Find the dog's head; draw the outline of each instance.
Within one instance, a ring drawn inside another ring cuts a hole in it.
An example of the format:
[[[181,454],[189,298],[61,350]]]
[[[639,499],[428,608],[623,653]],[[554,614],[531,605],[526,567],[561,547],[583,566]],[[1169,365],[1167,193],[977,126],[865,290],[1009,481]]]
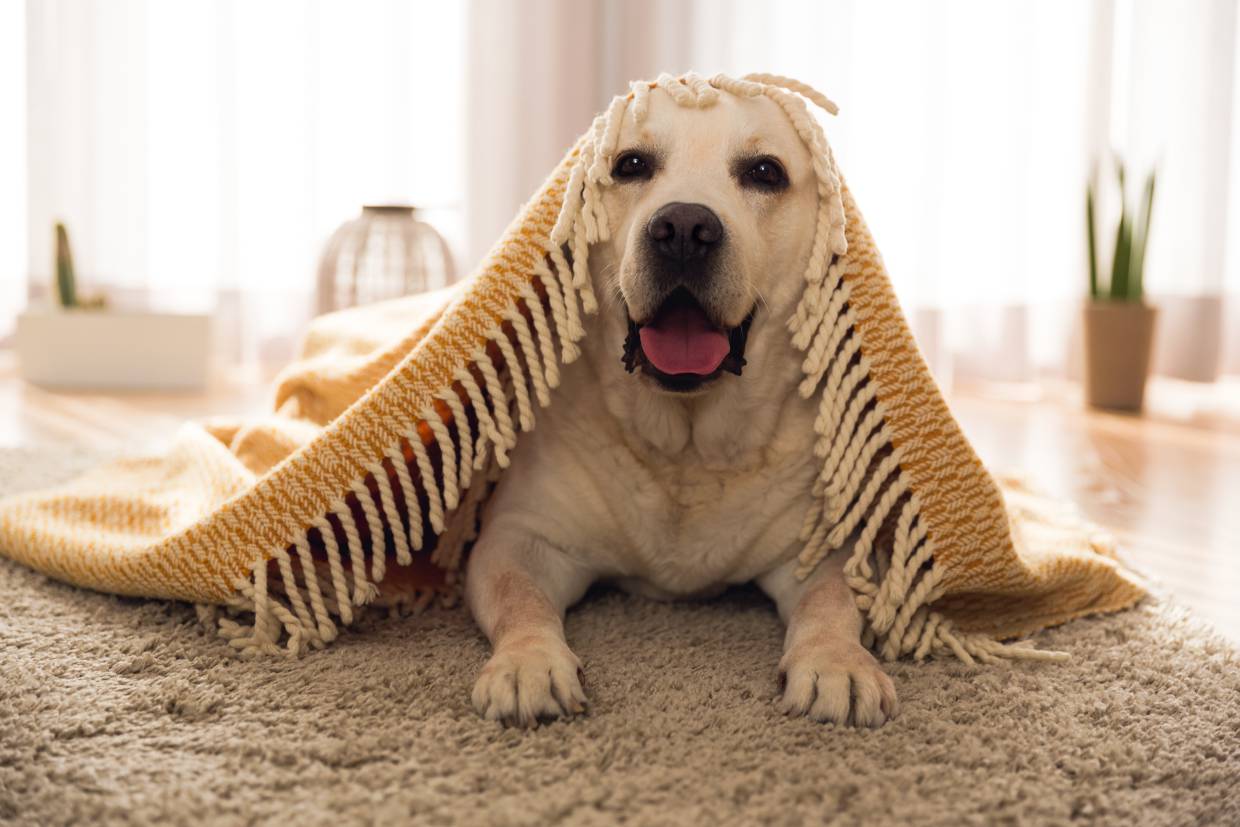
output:
[[[766,96],[744,97],[722,94],[713,105],[702,108],[679,105],[665,91],[653,90],[643,119],[625,118],[610,159],[613,183],[601,192],[609,222],[609,239],[591,250],[592,268],[604,298],[604,313],[623,314],[625,366],[655,388],[670,393],[704,393],[726,373],[741,374],[755,316],[782,328],[804,287],[803,273],[813,244],[818,200],[817,180],[809,150],[779,105]]]

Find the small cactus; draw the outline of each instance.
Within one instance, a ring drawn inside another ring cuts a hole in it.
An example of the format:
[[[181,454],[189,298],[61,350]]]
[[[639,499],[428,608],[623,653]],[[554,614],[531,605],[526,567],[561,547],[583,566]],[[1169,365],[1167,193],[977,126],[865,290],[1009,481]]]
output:
[[[63,223],[57,222],[55,226],[56,238],[56,283],[59,302],[63,308],[72,308],[78,305],[76,286],[76,280],[70,244],[66,227]]]
[[[1146,179],[1139,213],[1134,223],[1128,204],[1125,168],[1122,162],[1117,162],[1116,171],[1120,190],[1121,214],[1116,233],[1109,282],[1104,286],[1099,283],[1099,266],[1097,254],[1097,232],[1095,210],[1095,182],[1092,177],[1087,185],[1086,200],[1087,248],[1089,268],[1089,292],[1091,299],[1118,302],[1142,303],[1143,299],[1143,272],[1150,227],[1156,175],[1152,170]]]

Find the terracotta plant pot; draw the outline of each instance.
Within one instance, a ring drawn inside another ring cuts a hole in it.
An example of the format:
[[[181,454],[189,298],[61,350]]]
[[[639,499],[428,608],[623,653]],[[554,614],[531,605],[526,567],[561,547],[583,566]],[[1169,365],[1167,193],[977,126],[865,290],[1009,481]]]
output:
[[[1126,411],[1140,411],[1143,405],[1144,393],[1150,366],[1156,311],[1154,307],[1138,303],[1091,301],[1084,306],[1086,400],[1093,407]]]

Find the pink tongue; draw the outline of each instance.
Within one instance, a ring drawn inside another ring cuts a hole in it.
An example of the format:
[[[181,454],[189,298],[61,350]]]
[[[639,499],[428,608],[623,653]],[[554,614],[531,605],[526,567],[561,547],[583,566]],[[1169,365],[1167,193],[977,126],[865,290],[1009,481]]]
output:
[[[699,307],[688,305],[668,309],[653,322],[639,329],[639,335],[644,353],[655,368],[666,374],[686,374],[707,375],[716,371],[730,350],[729,338],[712,326]]]

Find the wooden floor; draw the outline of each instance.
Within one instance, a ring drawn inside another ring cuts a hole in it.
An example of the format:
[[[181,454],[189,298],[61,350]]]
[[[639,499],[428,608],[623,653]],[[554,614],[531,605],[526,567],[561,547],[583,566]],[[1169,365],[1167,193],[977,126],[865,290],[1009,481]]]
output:
[[[1163,382],[1154,385],[1146,417],[1131,417],[1084,411],[1073,386],[984,388],[953,394],[951,405],[982,458],[997,472],[1025,476],[1043,489],[1076,501],[1088,516],[1117,534],[1124,559],[1146,576],[1157,581],[1228,637],[1240,642],[1240,401],[1240,391]],[[0,446],[91,443],[109,450],[168,437],[184,418],[262,411],[267,399],[266,382],[255,378],[218,383],[205,393],[188,395],[57,393],[26,385],[17,376],[11,354],[0,351]]]
[[[1143,418],[1083,410],[1077,390],[1060,388],[1024,395],[1006,395],[995,390],[954,394],[950,404],[983,460],[995,471],[1029,477],[1042,489],[1075,501],[1089,518],[1110,530],[1118,538],[1122,558],[1138,571],[1162,585],[1228,637],[1240,642],[1240,419],[1218,414],[1216,398],[1204,397],[1198,405],[1192,401],[1203,390],[1163,380],[1151,390],[1150,410]]]

